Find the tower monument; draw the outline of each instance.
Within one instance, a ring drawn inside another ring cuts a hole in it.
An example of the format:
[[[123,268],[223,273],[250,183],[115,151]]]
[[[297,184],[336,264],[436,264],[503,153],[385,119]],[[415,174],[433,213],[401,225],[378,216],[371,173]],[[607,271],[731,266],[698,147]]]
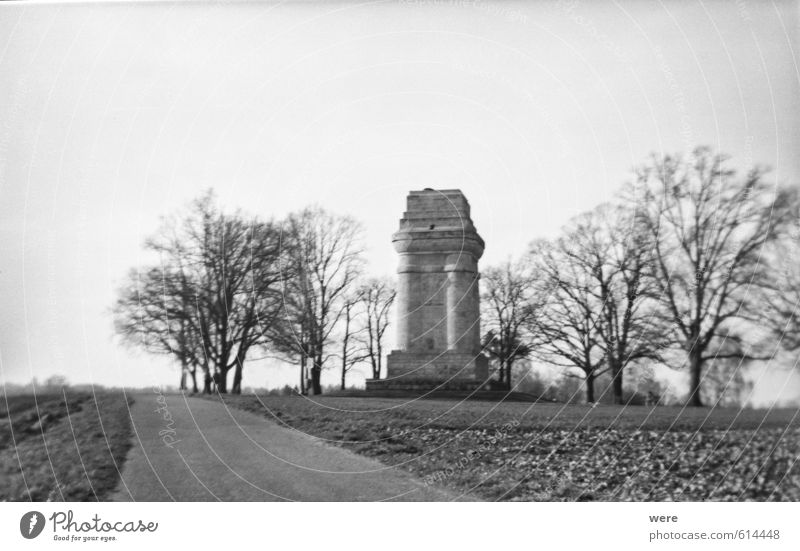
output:
[[[392,351],[387,358],[387,377],[381,380],[367,380],[367,390],[391,389],[404,390],[470,390],[479,388],[488,382],[488,360],[480,353],[480,306],[478,261],[484,252],[484,241],[478,234],[470,217],[470,205],[461,190],[438,190],[411,191],[407,198],[407,209],[392,240],[399,257],[396,305],[397,349]]]

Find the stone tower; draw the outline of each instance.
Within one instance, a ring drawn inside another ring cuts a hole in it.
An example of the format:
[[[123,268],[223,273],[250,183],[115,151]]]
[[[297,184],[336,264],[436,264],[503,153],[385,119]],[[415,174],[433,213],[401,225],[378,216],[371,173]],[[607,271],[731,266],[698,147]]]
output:
[[[474,389],[485,385],[488,375],[488,361],[480,352],[480,310],[478,261],[484,252],[484,242],[477,232],[470,218],[470,205],[461,190],[438,190],[411,191],[407,198],[407,209],[392,240],[399,257],[397,297],[397,350],[392,350],[387,359],[387,378],[382,380],[367,380],[369,390],[385,389],[419,390],[438,389]]]

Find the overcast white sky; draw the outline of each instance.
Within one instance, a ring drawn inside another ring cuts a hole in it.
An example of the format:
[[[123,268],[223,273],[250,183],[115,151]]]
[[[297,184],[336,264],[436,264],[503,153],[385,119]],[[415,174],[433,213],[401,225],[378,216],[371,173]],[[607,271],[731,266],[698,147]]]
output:
[[[800,88],[797,2],[508,2],[438,1],[401,2],[171,3],[0,4],[0,381],[23,382],[61,372],[75,382],[134,385],[177,383],[177,373],[166,361],[130,353],[114,344],[108,308],[127,269],[141,262],[141,244],[159,219],[211,186],[225,203],[265,217],[279,216],[312,202],[361,218],[368,231],[368,257],[374,274],[392,274],[396,262],[390,240],[410,189],[461,188],[470,200],[474,220],[487,245],[482,266],[521,252],[532,238],[554,235],[569,217],[607,199],[651,151],[682,151],[706,143],[733,155],[740,166],[756,162],[772,165],[774,181],[790,185],[800,181]],[[249,366],[246,385],[295,384],[295,369]]]

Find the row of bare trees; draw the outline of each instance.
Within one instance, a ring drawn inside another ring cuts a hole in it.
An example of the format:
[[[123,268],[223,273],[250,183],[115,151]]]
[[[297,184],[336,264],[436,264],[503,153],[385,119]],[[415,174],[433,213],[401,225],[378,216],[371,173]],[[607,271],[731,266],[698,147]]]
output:
[[[798,202],[796,189],[777,189],[765,182],[763,170],[753,170],[741,178],[727,166],[727,158],[700,147],[690,157],[654,157],[635,172],[636,180],[625,187],[616,203],[603,205],[574,219],[556,239],[535,241],[522,259],[483,272],[485,335],[484,347],[497,365],[499,380],[511,387],[511,368],[517,359],[530,357],[566,368],[566,372],[584,378],[587,401],[594,402],[594,381],[604,373],[610,374],[615,402],[623,403],[623,376],[627,366],[642,361],[673,363],[677,356],[690,373],[690,404],[702,406],[701,389],[709,366],[718,361],[771,359],[780,348],[800,349],[800,248],[798,244]]]
[[[347,373],[357,362],[369,363],[374,378],[380,378],[382,348],[394,291],[388,281],[364,278],[359,222],[347,216],[338,216],[319,208],[308,208],[288,216],[286,220],[266,222],[237,213],[224,213],[217,205],[211,192],[192,202],[186,212],[165,219],[157,233],[144,244],[155,260],[151,266],[132,270],[113,307],[116,330],[125,343],[153,352],[171,355],[181,364],[181,388],[198,392],[198,375],[202,376],[202,392],[228,392],[229,373],[233,371],[232,392],[241,393],[245,362],[255,354],[291,362],[300,367],[298,391],[322,393],[321,370],[340,364],[343,389]]]
[[[499,381],[511,388],[512,367],[521,358],[532,357],[560,367],[585,381],[587,401],[594,401],[594,380],[609,373],[615,401],[622,402],[624,370],[635,362],[660,362],[688,368],[691,384],[690,403],[702,405],[701,389],[710,367],[721,361],[771,359],[779,349],[800,349],[800,215],[796,190],[775,188],[766,182],[760,169],[739,177],[723,156],[701,147],[688,157],[653,157],[635,172],[635,180],[624,188],[615,204],[605,204],[572,220],[556,239],[534,241],[522,259],[485,270],[482,277],[485,338],[484,350],[495,362]],[[322,370],[338,366],[343,389],[349,372],[358,364],[369,364],[373,378],[381,377],[384,339],[395,294],[389,281],[365,278],[360,239],[361,227],[355,220],[312,207],[271,223],[219,210],[210,192],[192,203],[186,213],[168,218],[145,246],[155,259],[151,266],[133,270],[114,307],[116,328],[126,343],[171,355],[181,364],[181,387],[198,391],[198,376],[202,377],[203,392],[227,392],[229,373],[233,371],[232,392],[241,392],[245,362],[255,353],[292,362],[300,367],[298,390],[320,394]]]

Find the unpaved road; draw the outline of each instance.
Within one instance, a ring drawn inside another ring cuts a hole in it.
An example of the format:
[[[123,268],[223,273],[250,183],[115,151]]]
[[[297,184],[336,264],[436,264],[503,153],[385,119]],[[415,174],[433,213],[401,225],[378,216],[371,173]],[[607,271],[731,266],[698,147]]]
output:
[[[136,396],[131,410],[135,440],[122,471],[122,480],[111,499],[122,501],[273,501],[284,500],[307,501],[441,501],[458,499],[457,495],[426,486],[408,474],[343,449],[327,445],[310,436],[278,426],[261,416],[227,407],[222,402],[181,396],[142,393]]]

